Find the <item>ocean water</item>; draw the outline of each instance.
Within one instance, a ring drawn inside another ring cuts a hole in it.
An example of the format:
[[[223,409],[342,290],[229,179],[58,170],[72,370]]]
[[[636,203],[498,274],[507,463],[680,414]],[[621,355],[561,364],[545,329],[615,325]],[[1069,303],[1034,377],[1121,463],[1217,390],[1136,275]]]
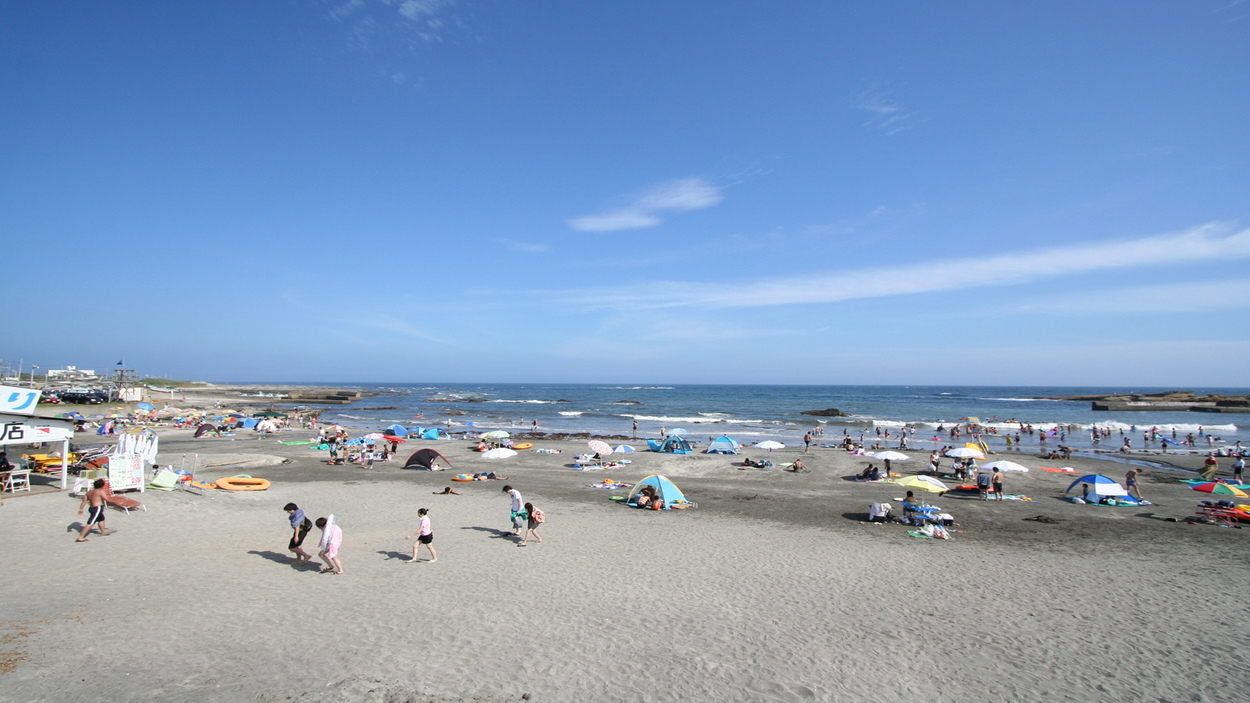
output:
[[[937,429],[975,416],[985,425],[1016,433],[1016,421],[1031,423],[1037,430],[1059,427],[1064,433],[1063,443],[1079,448],[1092,448],[1090,426],[1110,428],[1114,434],[1100,443],[1103,449],[1117,449],[1128,435],[1140,450],[1142,431],[1155,426],[1170,438],[1174,429],[1178,439],[1203,431],[1197,449],[1250,441],[1250,432],[1243,431],[1239,423],[1250,426],[1250,414],[1217,414],[1165,411],[1109,413],[1092,411],[1089,401],[1042,400],[1044,396],[1163,392],[1165,388],[953,386],[633,385],[602,384],[355,384],[372,395],[350,406],[334,406],[322,412],[322,420],[359,429],[378,429],[396,422],[408,428],[438,426],[452,432],[527,429],[537,419],[539,431],[632,435],[632,422],[638,421],[638,437],[658,437],[660,430],[686,429],[690,437],[706,442],[708,437],[726,434],[745,444],[767,439],[797,443],[806,431],[820,424],[824,430],[824,441],[835,441],[845,433],[875,441],[878,432],[889,430],[893,439],[905,423],[917,429],[909,444],[919,449],[951,442],[945,434],[937,436]],[[802,411],[836,408],[851,415],[843,418],[818,418],[801,415]],[[1245,394],[1250,390],[1230,388],[1191,388],[1198,393]],[[1025,448],[1038,446],[1037,436],[1025,435]],[[884,445],[895,446],[897,439],[881,440]],[[1059,438],[1051,437],[1047,445],[1054,446]],[[1002,434],[988,441],[1002,443]]]

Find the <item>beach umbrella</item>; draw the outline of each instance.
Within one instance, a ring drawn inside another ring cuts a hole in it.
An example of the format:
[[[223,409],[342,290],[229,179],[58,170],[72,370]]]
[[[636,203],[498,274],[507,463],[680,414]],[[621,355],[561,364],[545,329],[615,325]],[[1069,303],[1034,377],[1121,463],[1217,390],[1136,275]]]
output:
[[[600,440],[591,440],[586,444],[593,452],[602,456],[613,453],[613,448],[606,443]]]
[[[154,409],[152,405],[144,402],[139,402],[141,403],[137,403],[136,407],[141,410],[147,411],[151,411]]]
[[[1192,486],[1193,490],[1212,494],[1229,495],[1242,498],[1250,497],[1246,492],[1239,488],[1226,483],[1216,482],[1210,482]]]
[[[510,437],[510,434],[508,432],[500,430],[496,430],[494,431],[486,432],[481,435],[482,438],[501,439]]]
[[[503,448],[496,448],[483,453],[480,457],[487,459],[505,459],[517,455],[518,452],[511,449]]]
[[[381,439],[386,435],[380,432],[373,432],[363,436],[368,439],[376,440]]]
[[[946,453],[946,457],[961,458],[985,459],[984,453],[974,449],[964,447],[950,450]]]
[[[910,459],[910,457],[900,452],[889,450],[873,453],[872,458],[885,461],[906,461]]]
[[[685,436],[688,434],[687,430],[680,428],[674,428],[667,433],[670,435]]]
[[[407,440],[403,438],[398,437],[391,435],[383,435],[383,439],[393,442],[406,442]]]
[[[618,445],[612,449],[612,453],[623,453],[634,452],[635,448],[629,445]]]
[[[782,443],[771,440],[759,442],[753,445],[758,448],[762,448],[771,451],[775,449],[781,449],[786,446]]]
[[[949,490],[945,484],[938,480],[929,476],[915,475],[896,480],[895,483],[903,487],[919,490],[937,493],[943,493]]]
[[[1000,460],[981,465],[980,469],[991,471],[996,468],[1001,472],[1029,472],[1028,468],[1014,462],[1004,460]]]

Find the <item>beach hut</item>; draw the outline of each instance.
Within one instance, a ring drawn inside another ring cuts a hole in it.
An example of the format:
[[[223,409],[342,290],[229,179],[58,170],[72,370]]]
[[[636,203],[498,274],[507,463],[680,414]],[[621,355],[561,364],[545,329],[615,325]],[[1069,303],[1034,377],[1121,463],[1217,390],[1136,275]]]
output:
[[[660,475],[651,475],[636,484],[626,499],[626,504],[636,506],[639,493],[647,486],[653,486],[657,495],[663,502],[663,510],[669,510],[674,505],[686,504],[690,503],[679,488],[669,479]]]
[[[689,442],[683,437],[675,435],[670,435],[660,446],[659,451],[663,453],[688,454],[692,452]]]
[[[449,466],[452,463],[444,456],[436,450],[428,448],[423,448],[413,453],[405,463],[404,468],[414,468],[431,470],[439,460]]]
[[[714,454],[722,454],[735,455],[739,453],[740,447],[739,443],[727,436],[721,436],[710,443],[705,453]]]

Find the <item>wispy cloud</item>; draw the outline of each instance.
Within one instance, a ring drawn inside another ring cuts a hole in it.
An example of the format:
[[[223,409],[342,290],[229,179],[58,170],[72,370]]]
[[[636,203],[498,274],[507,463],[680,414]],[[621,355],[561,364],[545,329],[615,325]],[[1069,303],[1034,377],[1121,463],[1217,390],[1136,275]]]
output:
[[[858,94],[850,106],[855,109],[869,113],[870,117],[864,126],[881,130],[889,134],[895,134],[911,127],[910,114],[901,103],[891,97],[891,93],[877,88],[873,88]]]
[[[520,242],[505,238],[495,238],[496,242],[513,251],[525,253],[542,253],[550,250],[549,246],[545,244]]]
[[[634,198],[632,202],[624,207],[606,210],[600,213],[568,219],[567,224],[574,230],[587,232],[606,232],[653,227],[661,223],[661,213],[698,210],[714,206],[723,200],[722,189],[698,177],[662,182],[649,188]]]
[[[617,308],[660,308],[693,306],[719,308],[843,302],[853,300],[1019,284],[1043,279],[1106,270],[1212,260],[1250,257],[1250,228],[1230,234],[1227,225],[1209,224],[1181,232],[1125,240],[1084,244],[989,257],[932,261],[902,266],[841,271],[822,275],[788,278],[783,281],[748,284],[737,281],[725,284],[680,282],[654,283],[645,287],[592,291],[578,291],[567,294],[570,302]]]
[[[384,46],[388,37],[393,40],[415,36],[427,43],[441,42],[449,29],[461,25],[452,13],[457,0],[336,0],[328,11],[329,16],[338,22],[351,23],[351,34],[348,43],[355,49],[370,49],[378,38]]]
[[[1113,290],[1057,295],[1040,298],[1012,307],[1013,311],[1029,314],[1050,314],[1068,317],[1075,315],[1090,315],[1158,313],[1199,313],[1212,311],[1250,308],[1250,278],[1179,283],[1146,286],[1135,286]]]

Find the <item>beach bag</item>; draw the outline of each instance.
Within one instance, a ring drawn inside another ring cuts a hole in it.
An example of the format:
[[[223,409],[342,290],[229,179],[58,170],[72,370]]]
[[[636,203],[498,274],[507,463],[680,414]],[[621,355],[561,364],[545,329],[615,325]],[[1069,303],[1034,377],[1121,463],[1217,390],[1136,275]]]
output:
[[[531,516],[533,521],[537,524],[541,524],[545,522],[545,513],[538,508],[534,508]]]

